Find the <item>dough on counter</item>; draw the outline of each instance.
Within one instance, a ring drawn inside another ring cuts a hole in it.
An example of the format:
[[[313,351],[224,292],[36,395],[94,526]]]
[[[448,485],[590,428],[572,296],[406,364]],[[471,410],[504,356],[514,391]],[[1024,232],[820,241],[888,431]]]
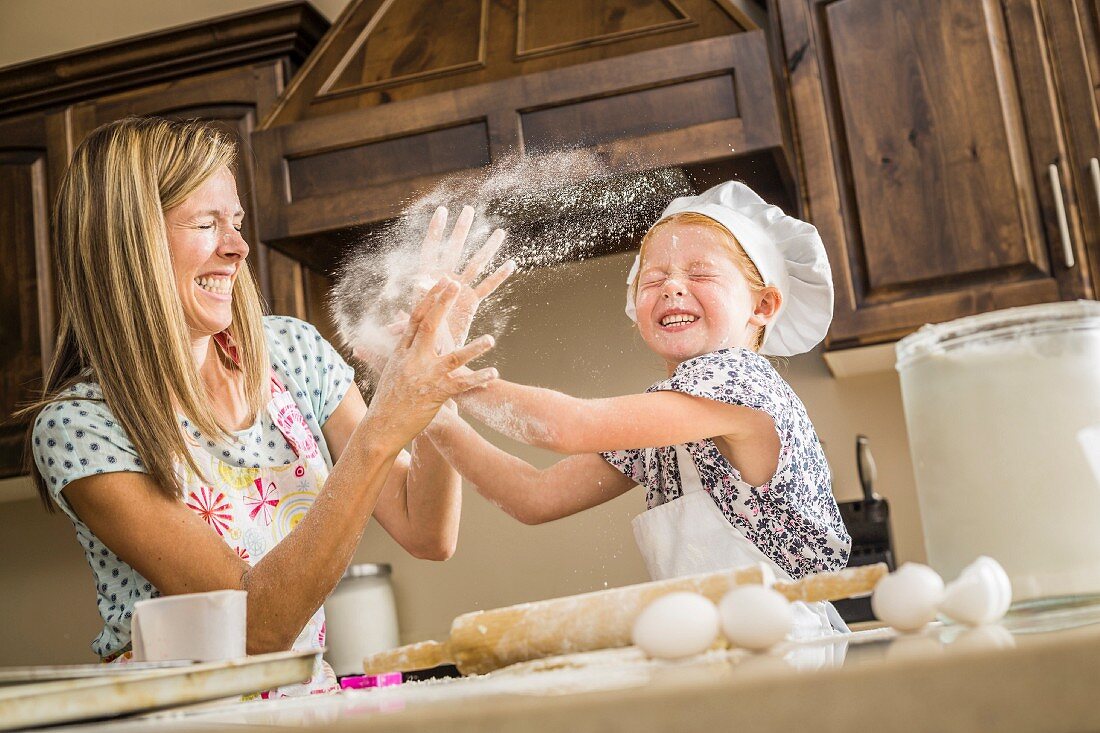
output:
[[[648,605],[636,618],[632,633],[633,643],[651,657],[666,659],[677,659],[701,653],[707,650],[718,638],[719,622],[718,611],[713,602],[699,594],[687,592],[674,592],[660,597]]]
[[[731,589],[719,602],[719,613],[723,632],[732,645],[755,650],[764,650],[785,639],[792,627],[794,618],[790,603],[783,595],[769,587],[749,585]]]
[[[942,578],[930,567],[916,563],[905,563],[899,569],[880,580],[873,591],[871,603],[873,612],[878,619],[900,631],[915,631],[935,619],[944,595],[944,584]]]

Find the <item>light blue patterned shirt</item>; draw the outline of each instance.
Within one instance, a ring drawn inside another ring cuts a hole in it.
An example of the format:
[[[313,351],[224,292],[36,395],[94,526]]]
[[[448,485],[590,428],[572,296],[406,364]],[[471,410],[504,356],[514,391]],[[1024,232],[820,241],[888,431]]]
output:
[[[92,644],[93,651],[104,658],[123,650],[130,642],[130,620],[134,602],[159,595],[151,583],[107,548],[75,514],[61,492],[69,483],[91,475],[122,471],[146,472],[141,458],[106,404],[97,383],[77,383],[65,395],[67,399],[45,407],[35,421],[32,438],[35,462],[57,505],[72,521],[79,542],[95,577],[98,609],[106,625]],[[269,359],[274,372],[290,392],[316,440],[326,462],[331,468],[332,460],[321,430],[354,382],[353,370],[311,324],[290,317],[266,316],[263,323]],[[258,468],[289,464],[297,458],[265,410],[261,410],[253,426],[234,433],[235,442],[206,437],[181,416],[180,424],[207,452],[230,465]]]

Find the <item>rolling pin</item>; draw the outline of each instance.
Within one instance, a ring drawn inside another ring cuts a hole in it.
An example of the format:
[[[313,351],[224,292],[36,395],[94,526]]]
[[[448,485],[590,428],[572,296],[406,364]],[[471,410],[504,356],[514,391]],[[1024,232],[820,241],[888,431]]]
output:
[[[733,586],[770,583],[773,575],[762,565],[651,582],[461,615],[454,619],[446,642],[426,641],[370,655],[364,659],[364,674],[419,670],[453,663],[462,674],[482,674],[519,662],[577,652],[630,646],[633,623],[638,613],[659,596],[678,591],[698,592],[717,603]],[[829,573],[814,574],[793,583],[775,583],[772,587],[790,600],[807,602],[835,600],[868,593],[887,572],[887,565],[880,563]]]

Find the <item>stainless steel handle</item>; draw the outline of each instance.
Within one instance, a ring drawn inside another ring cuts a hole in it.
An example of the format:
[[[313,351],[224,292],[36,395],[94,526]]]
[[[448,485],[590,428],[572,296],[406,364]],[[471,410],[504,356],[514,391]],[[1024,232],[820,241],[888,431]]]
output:
[[[1055,205],[1066,267],[1071,268],[1075,266],[1075,262],[1063,197],[1059,170],[1057,164],[1051,163],[1048,169],[1054,196]]]
[[[1089,167],[1095,194],[1097,198],[1098,210],[1100,210],[1100,161],[1095,157],[1090,159]]]

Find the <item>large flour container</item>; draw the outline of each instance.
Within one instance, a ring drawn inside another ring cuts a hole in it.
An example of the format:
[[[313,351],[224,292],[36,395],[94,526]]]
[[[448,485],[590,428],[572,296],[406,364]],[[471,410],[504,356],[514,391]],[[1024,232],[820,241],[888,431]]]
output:
[[[1076,437],[1079,430],[1100,423],[1100,302],[1080,301],[1009,309],[925,327],[897,344],[897,360],[929,564],[950,580],[979,555],[989,555],[1001,562],[1012,579],[1014,600],[1100,594],[1100,488]]]

